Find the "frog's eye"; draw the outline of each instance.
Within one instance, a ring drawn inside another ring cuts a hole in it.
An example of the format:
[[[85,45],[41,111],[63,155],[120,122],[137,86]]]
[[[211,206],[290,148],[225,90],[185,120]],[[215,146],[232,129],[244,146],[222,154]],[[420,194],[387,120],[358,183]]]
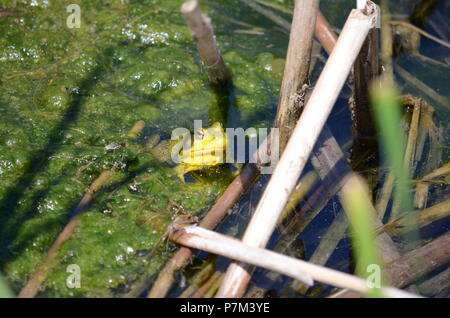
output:
[[[199,139],[203,139],[203,138],[205,134],[203,129],[199,129],[197,132],[197,136]]]

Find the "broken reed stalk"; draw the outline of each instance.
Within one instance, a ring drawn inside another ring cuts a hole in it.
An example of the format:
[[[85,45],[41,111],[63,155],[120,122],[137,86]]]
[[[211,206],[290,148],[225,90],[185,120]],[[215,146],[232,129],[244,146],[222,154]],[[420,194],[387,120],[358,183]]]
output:
[[[114,169],[103,171],[91,184],[75,209],[69,221],[58,235],[53,244],[47,253],[44,259],[38,266],[25,286],[23,287],[18,296],[20,298],[33,298],[38,293],[40,286],[47,276],[62,244],[68,240],[72,235],[78,223],[79,218],[84,211],[86,210],[98,191],[101,190],[114,173]],[[133,126],[126,136],[129,138],[136,139],[144,127],[144,121],[138,121]]]
[[[393,55],[393,37],[392,28],[389,22],[391,18],[391,14],[389,10],[389,0],[380,0],[381,14],[381,52],[380,56],[384,71],[382,76],[386,77],[393,82],[393,67],[392,63]]]
[[[206,228],[212,229],[220,222],[229,210],[237,201],[242,194],[247,190],[254,180],[259,174],[259,169],[257,165],[252,163],[246,164],[240,175],[236,177],[226,190],[207,214],[199,225]],[[175,273],[181,269],[191,260],[192,252],[189,248],[181,247],[166,264],[163,269],[159,272],[158,276],[147,296],[150,298],[162,298],[166,296],[173,283]],[[325,17],[319,12],[316,23],[316,36],[321,42],[328,54],[330,55],[337,41],[337,37]],[[258,149],[258,152],[266,153],[265,144],[261,146],[265,149]],[[241,0],[248,5],[253,1]],[[290,29],[290,24],[287,23],[286,29]]]
[[[213,298],[217,291],[219,289],[222,282],[223,277],[224,273],[220,272],[217,278],[212,285],[208,291],[204,294],[203,298]]]
[[[377,151],[376,142],[375,122],[372,115],[372,111],[370,103],[369,89],[372,81],[380,75],[379,59],[378,54],[378,29],[374,28],[369,33],[354,64],[353,73],[353,79],[354,83],[353,92],[353,96],[349,103],[352,117],[352,125],[355,141],[353,146],[352,157],[357,158],[369,148],[373,152],[368,156],[373,156],[373,153]]]
[[[311,285],[316,280],[333,286],[349,288],[365,294],[369,290],[366,281],[362,279],[352,275],[310,263],[291,257],[280,254],[261,248],[246,245],[238,240],[194,225],[190,226],[179,227],[171,236],[171,240],[182,245],[220,255],[254,265],[263,267],[306,282]],[[389,287],[382,287],[380,291],[384,297],[418,297],[418,296],[401,290]]]
[[[185,18],[188,25],[191,30],[204,66],[207,70],[210,83],[215,86],[226,86],[231,80],[231,73],[224,62],[217,44],[215,38],[212,25],[210,19],[202,14],[198,5],[198,0],[188,0],[181,6],[181,11]]]
[[[369,1],[367,6],[362,10],[352,10],[343,29],[338,41],[323,70],[308,102],[277,165],[243,237],[243,241],[246,245],[261,247],[266,245],[276,225],[278,219],[306,163],[314,145],[333,107],[367,35],[371,28],[375,26],[376,20],[376,6]],[[216,297],[237,297],[242,296],[250,279],[250,275],[247,264],[233,262],[229,267],[222,285]]]
[[[278,225],[282,224],[282,223],[295,209],[303,198],[305,198],[311,189],[316,183],[318,180],[317,172],[311,171],[300,179],[295,189],[292,193],[287,203],[282,212],[278,221]]]
[[[450,232],[448,232],[420,248],[410,251],[399,258],[386,265],[383,270],[390,283],[390,285],[398,288],[402,288],[412,283],[417,279],[447,264],[450,260]],[[360,297],[361,294],[348,289],[344,289],[328,297],[331,298],[339,298]]]
[[[303,106],[301,96],[305,94],[308,81],[312,45],[319,2],[318,0],[296,0],[294,10],[287,55],[283,78],[280,91],[280,95],[275,122],[275,126],[280,129],[279,140],[280,153],[282,153],[301,113]]]

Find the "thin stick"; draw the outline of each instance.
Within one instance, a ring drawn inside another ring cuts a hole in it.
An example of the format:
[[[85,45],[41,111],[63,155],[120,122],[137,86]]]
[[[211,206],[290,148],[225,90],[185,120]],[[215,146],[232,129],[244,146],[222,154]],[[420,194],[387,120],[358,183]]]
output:
[[[296,0],[291,29],[287,55],[283,78],[280,93],[280,98],[275,121],[275,126],[280,129],[280,142],[279,140],[280,153],[282,153],[300,115],[304,105],[298,102],[300,98],[301,93],[305,94],[305,90],[304,85],[307,85],[309,72],[312,44],[319,1],[317,0]]]
[[[381,60],[384,70],[383,76],[389,80],[393,82],[393,68],[392,64],[393,54],[393,37],[392,28],[389,23],[391,15],[389,8],[389,0],[381,0],[381,28],[381,55],[380,53]]]
[[[287,201],[304,167],[313,147],[338,96],[367,35],[371,28],[375,26],[376,20],[376,7],[373,3],[369,2],[364,10],[353,10],[350,14],[336,45],[324,68],[313,92],[280,159],[251,220],[244,235],[243,240],[247,245],[260,247],[265,246],[276,225],[277,220]],[[224,281],[216,297],[237,297],[242,296],[250,279],[250,275],[245,264],[234,263],[230,265],[225,276]]]
[[[214,282],[207,292],[205,293],[203,298],[212,298],[220,287],[223,277],[224,274],[221,271],[219,276],[218,274],[218,277]]]
[[[176,243],[217,254],[243,262],[273,270],[298,280],[309,280],[309,284],[313,283],[312,279],[334,286],[349,288],[358,292],[365,293],[369,291],[366,281],[362,279],[352,275],[317,265],[261,248],[249,246],[242,243],[238,240],[197,226],[187,226],[179,228],[170,238]],[[389,287],[385,287],[380,290],[385,297],[418,297],[418,296],[404,291]]]
[[[198,50],[204,66],[207,69],[209,80],[214,86],[226,86],[231,78],[231,74],[225,64],[221,55],[215,39],[210,19],[202,14],[199,8],[197,0],[190,0],[183,3],[181,10],[186,20],[188,25],[192,32],[197,45]]]

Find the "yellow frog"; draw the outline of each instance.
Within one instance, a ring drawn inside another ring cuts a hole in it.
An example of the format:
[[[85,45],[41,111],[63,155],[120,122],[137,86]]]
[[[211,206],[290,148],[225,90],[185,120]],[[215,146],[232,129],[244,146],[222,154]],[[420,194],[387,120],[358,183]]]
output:
[[[183,147],[179,153],[176,162],[178,163],[173,169],[184,183],[184,175],[189,172],[208,168],[225,163],[225,155],[227,144],[227,138],[221,123],[217,122],[208,128],[202,128],[197,131],[193,141],[190,146]],[[159,142],[159,136],[155,135],[150,140],[149,144],[153,155],[161,161],[174,164],[171,158],[172,147],[175,145],[173,140],[166,140]]]
[[[222,164],[225,162],[225,154],[227,146],[227,138],[224,130],[222,126],[218,121],[208,128],[202,128],[197,131],[192,144],[188,149],[181,150],[178,158],[179,164],[174,169],[182,181],[184,182],[184,175],[189,172],[203,169]]]

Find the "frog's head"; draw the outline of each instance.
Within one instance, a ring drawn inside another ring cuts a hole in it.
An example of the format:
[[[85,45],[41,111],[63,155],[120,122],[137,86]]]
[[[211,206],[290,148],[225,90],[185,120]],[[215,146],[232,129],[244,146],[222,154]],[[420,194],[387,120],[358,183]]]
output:
[[[227,145],[227,137],[221,124],[217,122],[212,125],[211,127],[197,130],[194,139],[193,144],[187,149],[184,148],[181,152],[179,157],[181,165],[177,166],[177,172],[183,180],[181,176],[190,171],[198,170],[224,163],[224,155]]]

